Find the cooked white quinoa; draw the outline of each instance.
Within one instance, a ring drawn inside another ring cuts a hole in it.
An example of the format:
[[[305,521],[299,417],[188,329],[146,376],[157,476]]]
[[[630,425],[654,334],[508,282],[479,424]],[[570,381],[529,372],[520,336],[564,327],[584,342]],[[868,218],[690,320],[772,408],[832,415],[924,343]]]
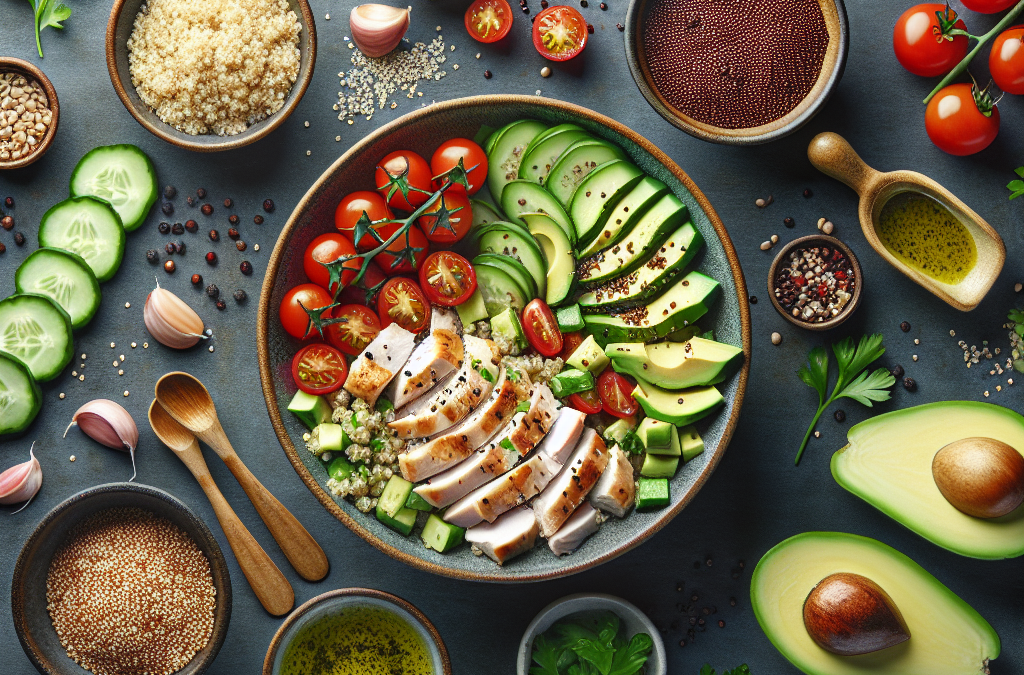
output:
[[[285,0],[148,0],[136,18],[132,34],[127,43],[132,81],[141,99],[165,122],[186,133],[194,135],[212,133],[222,136],[237,134],[281,109],[285,99],[298,77],[300,54],[298,46],[301,26]]]

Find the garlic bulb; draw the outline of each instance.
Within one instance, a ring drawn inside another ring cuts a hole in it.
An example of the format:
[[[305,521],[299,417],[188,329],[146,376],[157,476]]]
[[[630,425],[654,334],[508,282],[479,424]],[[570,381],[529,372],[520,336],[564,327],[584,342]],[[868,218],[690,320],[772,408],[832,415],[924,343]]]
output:
[[[368,57],[382,57],[397,47],[409,27],[410,19],[410,11],[379,4],[364,4],[353,8],[350,15],[350,26],[353,40],[358,48]]]
[[[16,465],[0,473],[0,504],[5,505],[15,504],[24,501],[26,502],[16,513],[24,509],[38,492],[42,483],[42,473],[41,466],[33,454],[34,442],[30,448],[30,460],[24,463]]]
[[[205,339],[203,332],[204,323],[195,311],[173,293],[161,288],[157,285],[147,298],[144,310],[144,322],[151,335],[163,345],[177,349],[185,349],[194,345],[201,339]]]
[[[65,437],[71,426],[77,425],[88,436],[106,447],[130,452],[133,466],[133,475],[129,482],[135,479],[136,475],[134,454],[139,440],[139,431],[131,415],[118,403],[105,399],[96,399],[80,407],[75,413],[71,422],[65,432]]]

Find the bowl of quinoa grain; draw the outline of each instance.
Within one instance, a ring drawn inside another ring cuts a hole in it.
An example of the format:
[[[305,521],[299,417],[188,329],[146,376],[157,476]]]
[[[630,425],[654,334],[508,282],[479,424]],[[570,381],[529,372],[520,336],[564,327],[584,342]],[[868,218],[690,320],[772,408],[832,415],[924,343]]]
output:
[[[788,321],[794,325],[813,331],[824,331],[836,327],[848,319],[860,305],[862,294],[862,270],[852,250],[838,238],[821,234],[801,237],[783,246],[770,267],[768,278],[768,292],[773,306]]]
[[[0,57],[0,170],[21,168],[35,162],[47,152],[56,134],[59,117],[59,107],[56,91],[50,81],[40,69],[32,63],[14,57]]]
[[[232,602],[230,579],[224,556],[208,526],[182,502],[160,489],[134,483],[111,483],[90,488],[59,504],[43,519],[23,547],[14,570],[11,599],[14,627],[25,653],[40,672],[55,675],[81,675],[83,668],[99,675],[132,675],[143,672],[159,675],[196,675],[205,671],[215,658],[227,632]]]
[[[261,139],[283,123],[299,103],[312,77],[316,56],[316,30],[308,0],[211,0],[202,3],[189,0],[115,0],[107,25],[106,58],[112,84],[129,113],[151,133],[172,144],[198,152],[212,152],[238,148]]]

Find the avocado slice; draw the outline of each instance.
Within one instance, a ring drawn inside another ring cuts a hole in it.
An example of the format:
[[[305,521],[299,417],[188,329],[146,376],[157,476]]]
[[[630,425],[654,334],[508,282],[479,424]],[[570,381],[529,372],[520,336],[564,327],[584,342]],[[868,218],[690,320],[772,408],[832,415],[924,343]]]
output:
[[[668,342],[646,345],[642,343],[613,343],[606,346],[605,353],[612,361],[616,372],[625,373],[645,379],[664,388],[675,389],[716,384],[725,380],[743,362],[743,349],[726,344],[695,337],[686,343]]]
[[[591,335],[586,338],[569,357],[565,363],[567,366],[580,370],[585,370],[595,374],[600,374],[609,363],[609,359],[604,352]]]
[[[571,243],[576,244],[576,232],[565,210],[554,197],[538,184],[523,180],[513,180],[506,186],[502,199],[502,206],[509,218],[518,224],[527,227],[525,221],[521,215],[525,213],[543,213],[551,217],[563,230]]]
[[[699,455],[703,453],[705,448],[703,440],[693,425],[689,425],[679,429],[680,448],[683,461],[687,462]]]
[[[568,211],[576,230],[578,239],[582,244],[595,238],[620,198],[631,190],[644,177],[644,173],[630,162],[623,160],[613,160],[601,165],[583,179],[572,196]]]
[[[575,262],[570,241],[563,229],[552,217],[544,213],[524,213],[519,216],[525,221],[531,233],[542,250],[546,263],[545,283],[546,287],[545,299],[548,306],[555,306],[563,302],[569,295],[573,286]]]
[[[1024,454],[1024,417],[1010,409],[983,402],[950,401],[932,403],[878,415],[852,427],[848,433],[848,445],[834,453],[831,462],[832,475],[841,486],[936,545],[965,556],[983,559],[1015,558],[1024,554],[1024,507],[996,519],[980,519],[964,514],[951,505],[938,490],[931,471],[932,460],[939,449],[958,439],[979,436],[1001,440]]]
[[[500,203],[503,190],[506,184],[518,177],[519,168],[525,149],[534,138],[548,129],[547,124],[534,120],[518,120],[497,131],[492,137],[494,142],[488,141],[488,187],[492,196]]]
[[[646,453],[639,475],[650,478],[671,478],[675,475],[680,459],[678,456],[657,455],[650,453]]]
[[[540,135],[526,148],[519,169],[519,178],[528,180],[539,185],[543,184],[552,167],[562,152],[576,141],[592,138],[589,134],[576,125],[570,124],[556,126]]]
[[[612,143],[597,138],[588,138],[577,141],[571,145],[559,156],[544,182],[544,186],[564,207],[568,207],[575,189],[588,174],[603,163],[618,159],[626,159],[624,152]]]
[[[477,241],[480,253],[491,253],[516,260],[522,264],[526,269],[536,285],[538,295],[544,297],[546,290],[546,281],[547,265],[537,240],[530,234],[517,227],[494,225],[489,227],[479,235]]]
[[[586,257],[614,244],[631,231],[644,212],[668,191],[667,185],[647,175],[618,201],[611,210],[594,240],[580,253],[581,257]]]
[[[673,446],[678,450],[678,436],[674,425],[648,416],[642,420],[637,428],[637,435],[647,452],[653,454],[681,454],[672,452]],[[676,442],[673,444],[673,434],[676,434]]]
[[[656,386],[638,377],[637,385],[632,394],[648,416],[659,420],[677,425],[687,425],[706,417],[724,403],[724,399],[719,391],[714,387],[694,387],[682,390],[667,390]]]
[[[781,542],[765,554],[753,572],[750,591],[752,607],[762,630],[782,655],[803,672],[812,675],[967,675],[983,672],[988,662],[1000,654],[1000,640],[992,627],[976,611],[910,558],[890,547],[870,538],[835,532],[806,532]],[[852,657],[832,654],[819,647],[810,637],[803,623],[803,605],[809,593],[821,580],[838,571],[859,574],[873,581],[888,593],[906,621],[912,638],[903,644],[869,654]]]

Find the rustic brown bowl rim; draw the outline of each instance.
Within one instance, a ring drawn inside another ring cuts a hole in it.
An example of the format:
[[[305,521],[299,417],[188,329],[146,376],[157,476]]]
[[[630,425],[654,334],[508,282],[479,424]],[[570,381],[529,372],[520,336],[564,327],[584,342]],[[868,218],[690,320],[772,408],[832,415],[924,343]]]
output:
[[[14,57],[0,57],[0,72],[16,72],[39,82],[45,89],[51,113],[51,122],[38,149],[26,157],[19,158],[18,160],[0,161],[0,170],[7,170],[21,168],[29,165],[41,158],[49,149],[56,135],[59,119],[59,103],[56,90],[52,83],[39,67],[28,61]]]
[[[299,49],[308,53],[306,68],[301,69],[285,104],[279,111],[252,125],[243,133],[233,136],[224,136],[222,141],[210,143],[198,143],[177,136],[169,130],[180,133],[170,125],[163,122],[154,123],[140,113],[138,105],[146,106],[140,101],[136,105],[122,84],[117,65],[117,53],[128,48],[126,44],[117,44],[116,37],[117,24],[128,0],[115,0],[108,21],[105,42],[106,62],[112,85],[125,108],[143,127],[159,138],[178,147],[197,152],[216,152],[244,147],[269,135],[291,115],[303,97],[312,79],[315,67],[317,48],[317,39],[314,18],[308,0],[294,0],[299,6],[308,36],[308,42],[300,36]],[[252,134],[247,133],[254,128],[258,129]]]
[[[825,331],[836,327],[843,323],[856,311],[861,301],[864,283],[862,269],[856,256],[846,243],[833,236],[822,234],[809,235],[796,239],[784,245],[775,257],[769,269],[767,280],[768,294],[772,304],[779,314],[790,323],[801,328],[813,331]],[[857,282],[852,299],[839,315],[827,321],[818,323],[809,323],[793,317],[783,308],[774,294],[774,282],[778,269],[788,254],[796,248],[805,246],[814,242],[821,242],[840,249],[848,258],[851,262]]]
[[[271,640],[264,662],[262,671],[263,675],[272,675],[274,662],[278,650],[287,631],[304,615],[319,604],[341,597],[367,597],[385,601],[395,605],[408,612],[428,631],[439,653],[442,664],[442,675],[452,675],[450,658],[444,642],[438,630],[423,612],[407,601],[393,594],[375,589],[358,587],[352,587],[333,590],[317,596],[299,606],[285,619]]]
[[[526,95],[478,95],[433,104],[407,114],[381,127],[355,144],[322,173],[296,206],[279,236],[269,260],[261,292],[257,318],[257,348],[261,385],[274,430],[296,473],[325,508],[352,531],[382,552],[417,569],[457,579],[498,583],[517,583],[541,581],[568,576],[602,564],[640,545],[662,529],[692,501],[719,463],[737,426],[748,379],[751,354],[751,324],[745,280],[735,248],[722,221],[704,194],[681,167],[650,141],[628,127],[606,116],[579,105],[558,100]],[[570,557],[562,568],[548,572],[526,573],[513,578],[452,568],[404,553],[375,536],[339,507],[305,467],[282,421],[274,387],[274,377],[270,361],[268,333],[271,316],[276,316],[276,308],[270,307],[270,298],[284,253],[284,246],[298,224],[299,218],[317,192],[343,164],[392,131],[437,113],[465,108],[504,105],[541,105],[603,125],[636,144],[672,173],[691,194],[705,214],[720,240],[731,269],[740,316],[744,361],[738,373],[739,379],[733,406],[719,445],[691,489],[671,508],[664,510],[661,515],[646,531],[586,563],[573,564]]]

